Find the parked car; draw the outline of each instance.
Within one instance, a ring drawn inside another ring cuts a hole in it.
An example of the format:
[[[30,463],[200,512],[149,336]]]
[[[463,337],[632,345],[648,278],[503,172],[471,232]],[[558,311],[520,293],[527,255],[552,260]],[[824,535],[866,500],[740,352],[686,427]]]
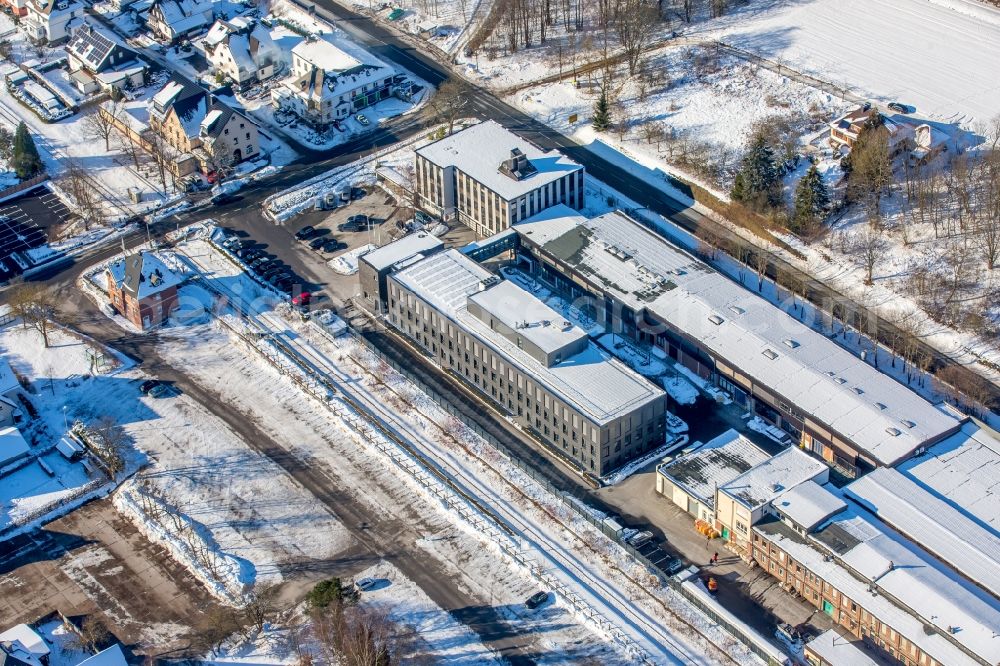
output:
[[[639,548],[652,540],[654,536],[651,532],[645,531],[640,531],[628,538],[627,543],[635,548]]]
[[[276,285],[280,282],[284,280],[291,279],[292,275],[286,271],[279,271],[281,272],[276,272],[267,278],[267,281],[272,285]]]
[[[372,220],[368,215],[362,214],[357,214],[349,217],[347,221],[338,226],[338,231],[359,231],[371,228],[374,224]]]
[[[541,606],[544,602],[548,600],[549,594],[548,592],[541,591],[534,594],[525,601],[525,606],[529,609],[533,610]]]
[[[365,126],[369,125],[370,122],[365,115],[361,114],[357,114],[356,119],[361,125]]]
[[[336,238],[328,238],[323,241],[322,251],[326,253],[331,253],[341,248],[346,248],[347,244],[337,240]]]
[[[902,113],[908,113],[909,109],[907,106],[895,101],[888,103],[888,108],[894,111]]]
[[[364,197],[367,193],[365,189],[360,187],[351,187],[350,194],[352,200],[360,199]]]
[[[266,255],[265,251],[259,248],[253,248],[249,249],[243,250],[240,256],[244,261],[248,263],[262,257]]]
[[[367,577],[356,581],[355,586],[361,591],[367,591],[372,589],[376,586],[377,582],[376,580],[372,578]]]
[[[229,193],[221,193],[214,196],[210,200],[213,205],[219,206],[231,203],[237,201],[238,197],[233,194]]]
[[[300,241],[310,239],[308,238],[312,237],[316,230],[313,226],[308,225],[298,230],[295,234],[295,238]]]
[[[266,255],[267,254],[263,254],[256,257],[249,262],[248,263],[251,268],[258,271],[263,268],[270,264],[273,260],[273,258]]]
[[[677,558],[670,559],[665,568],[666,573],[671,576],[675,575],[681,571],[685,568],[685,564],[681,559]]]
[[[142,394],[147,394],[156,386],[160,384],[160,381],[155,379],[151,379],[144,382],[140,385],[140,390]]]
[[[310,248],[317,251],[325,244],[326,240],[323,236],[318,236],[311,241],[309,245]]]
[[[169,386],[159,383],[150,389],[148,393],[149,396],[155,398],[160,398],[168,396],[172,393]]]
[[[273,276],[287,271],[286,267],[281,262],[276,260],[273,264],[268,265],[265,269],[260,272],[259,275],[262,279],[268,280]]]
[[[278,290],[286,294],[291,295],[291,294],[295,288],[295,279],[291,276],[280,281],[274,285]]]
[[[311,301],[311,293],[307,291],[303,291],[291,299],[291,303],[296,306],[307,306]]]

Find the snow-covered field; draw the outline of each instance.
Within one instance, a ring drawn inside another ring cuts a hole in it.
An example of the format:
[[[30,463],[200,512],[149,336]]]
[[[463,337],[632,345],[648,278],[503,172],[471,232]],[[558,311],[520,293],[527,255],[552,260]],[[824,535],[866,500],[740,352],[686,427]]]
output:
[[[803,2],[783,0],[756,0],[723,20],[716,36],[726,42],[881,101],[896,100],[915,107],[921,116],[974,128],[1000,113],[1000,86],[996,86],[1000,49],[1000,10],[969,0],[811,0]]]

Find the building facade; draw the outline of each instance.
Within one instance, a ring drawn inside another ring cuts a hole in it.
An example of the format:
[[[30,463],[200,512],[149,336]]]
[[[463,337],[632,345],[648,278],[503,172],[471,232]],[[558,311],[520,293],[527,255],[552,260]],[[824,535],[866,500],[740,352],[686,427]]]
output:
[[[722,389],[738,404],[801,446],[851,476],[879,466],[893,466],[958,431],[962,421],[937,407],[833,341],[620,212],[588,219],[566,206],[557,206],[513,227],[518,235],[516,252],[519,265],[534,278],[581,309],[607,330],[629,337],[641,346],[661,348],[669,359]]]
[[[493,275],[457,251],[451,250],[430,256],[388,277],[388,321],[436,360],[438,364],[475,389],[552,452],[589,473],[601,476],[662,445],[665,440],[665,393],[598,348],[589,339],[585,332],[562,320],[561,316],[529,293]]]
[[[387,277],[393,272],[414,262],[436,253],[444,249],[444,242],[429,233],[419,232],[410,234],[362,255],[359,259],[359,282],[363,304],[372,312],[380,313],[386,310],[388,296]]]
[[[133,255],[129,255],[110,264],[106,270],[109,300],[115,309],[137,327],[144,330],[160,325],[168,318],[178,302],[178,286],[181,281],[180,277],[171,271],[153,253],[141,252]]]
[[[146,15],[146,25],[154,34],[157,38],[168,43],[172,43],[180,39],[188,37],[208,27],[214,19],[214,11],[212,3],[204,0],[155,0]]]
[[[273,76],[281,65],[281,51],[273,41],[267,28],[254,20],[238,17],[229,21],[216,20],[203,41],[206,57],[216,72],[220,72],[237,86],[241,88]]]
[[[456,219],[482,237],[492,235],[560,203],[576,209],[584,207],[584,168],[554,151],[543,151],[493,121],[486,121],[416,150],[415,175],[416,204],[435,215]]]
[[[70,37],[72,27],[83,20],[85,6],[75,0],[26,0],[24,7],[26,11],[25,18],[20,25],[29,38],[38,43],[45,43],[52,44],[62,42]]]

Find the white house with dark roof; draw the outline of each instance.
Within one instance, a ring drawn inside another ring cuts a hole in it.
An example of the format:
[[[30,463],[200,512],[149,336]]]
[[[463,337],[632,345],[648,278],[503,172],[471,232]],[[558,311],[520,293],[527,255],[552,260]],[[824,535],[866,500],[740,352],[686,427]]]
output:
[[[422,147],[416,151],[415,185],[416,202],[431,213],[448,217],[453,216],[481,236],[490,236],[551,207],[562,204],[575,209],[584,207],[584,168],[556,151],[544,151],[491,119],[460,131],[445,138]]]
[[[200,31],[208,27],[214,19],[214,4],[207,0],[155,0],[146,15],[146,25],[159,39],[171,43]]]
[[[121,44],[113,34],[93,25],[89,20],[74,30],[70,39],[65,48],[69,62],[71,77],[78,88],[85,94],[113,87],[125,89],[144,85],[147,66],[132,50]]]
[[[21,412],[17,396],[21,388],[20,384],[11,367],[6,357],[0,356],[0,428],[14,425],[20,416]]]
[[[343,119],[390,96],[395,69],[367,53],[346,44],[335,44],[322,38],[300,42],[293,48],[291,74],[271,90],[272,106],[294,114],[310,122],[322,125]]]
[[[273,76],[282,63],[282,52],[271,38],[269,30],[262,24],[252,19],[237,17],[230,20],[217,20],[202,41],[206,56],[214,69],[223,74],[236,85],[241,87]]]

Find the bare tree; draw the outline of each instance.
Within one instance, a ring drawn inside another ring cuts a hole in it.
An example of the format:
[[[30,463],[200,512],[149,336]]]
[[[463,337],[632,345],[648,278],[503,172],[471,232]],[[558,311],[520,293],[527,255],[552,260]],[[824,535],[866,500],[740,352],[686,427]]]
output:
[[[164,138],[158,131],[153,131],[148,134],[147,138],[149,142],[149,150],[156,164],[162,190],[166,194],[167,186],[167,173],[171,171],[169,165],[173,163],[174,155],[174,149]]]
[[[116,130],[117,120],[121,115],[123,108],[120,101],[110,100],[102,105],[95,107],[93,111],[83,118],[83,127],[86,138],[103,139],[106,152],[110,151],[110,140]]]
[[[862,260],[865,271],[865,277],[864,284],[869,285],[873,285],[873,275],[874,267],[884,258],[888,248],[888,244],[882,236],[881,230],[876,228],[869,226],[863,233],[857,242],[857,250]]]
[[[641,55],[655,34],[660,18],[659,14],[655,8],[642,0],[619,0],[616,7],[617,17],[615,25],[618,37],[626,56],[630,76],[634,76],[638,70]]]
[[[106,642],[110,639],[111,635],[103,620],[93,615],[88,615],[83,621],[72,642],[76,646],[87,652],[95,652]]]
[[[261,585],[257,584],[244,597],[241,610],[247,623],[259,633],[263,631],[266,624],[272,620],[278,611],[277,600],[278,588],[274,585]]]
[[[99,455],[109,474],[113,478],[125,468],[124,450],[128,440],[126,432],[114,417],[106,415],[100,417],[91,425],[90,430],[101,442],[101,451]]]
[[[892,184],[892,172],[888,130],[883,125],[869,129],[863,129],[853,147],[850,156],[851,171],[849,181],[850,190],[855,197],[862,199],[866,206],[870,224],[877,225],[881,217],[881,200]]]
[[[468,85],[456,79],[449,79],[440,85],[437,91],[431,100],[430,105],[438,119],[448,123],[448,135],[453,133],[455,123],[462,115],[468,107],[470,90]]]
[[[197,625],[195,633],[197,643],[204,649],[210,650],[213,656],[217,656],[218,652],[227,639],[244,629],[238,613],[234,609],[221,606],[212,606]]]
[[[24,325],[34,328],[41,334],[45,347],[49,347],[49,334],[52,321],[55,311],[55,299],[52,293],[40,284],[34,283],[16,282],[7,289],[6,298],[11,307],[12,315],[21,318]]]
[[[70,159],[65,161],[65,170],[59,181],[59,183],[75,202],[76,211],[82,222],[85,230],[89,230],[92,224],[100,225],[107,219],[100,195],[95,189],[92,181],[85,171],[75,160]]]

